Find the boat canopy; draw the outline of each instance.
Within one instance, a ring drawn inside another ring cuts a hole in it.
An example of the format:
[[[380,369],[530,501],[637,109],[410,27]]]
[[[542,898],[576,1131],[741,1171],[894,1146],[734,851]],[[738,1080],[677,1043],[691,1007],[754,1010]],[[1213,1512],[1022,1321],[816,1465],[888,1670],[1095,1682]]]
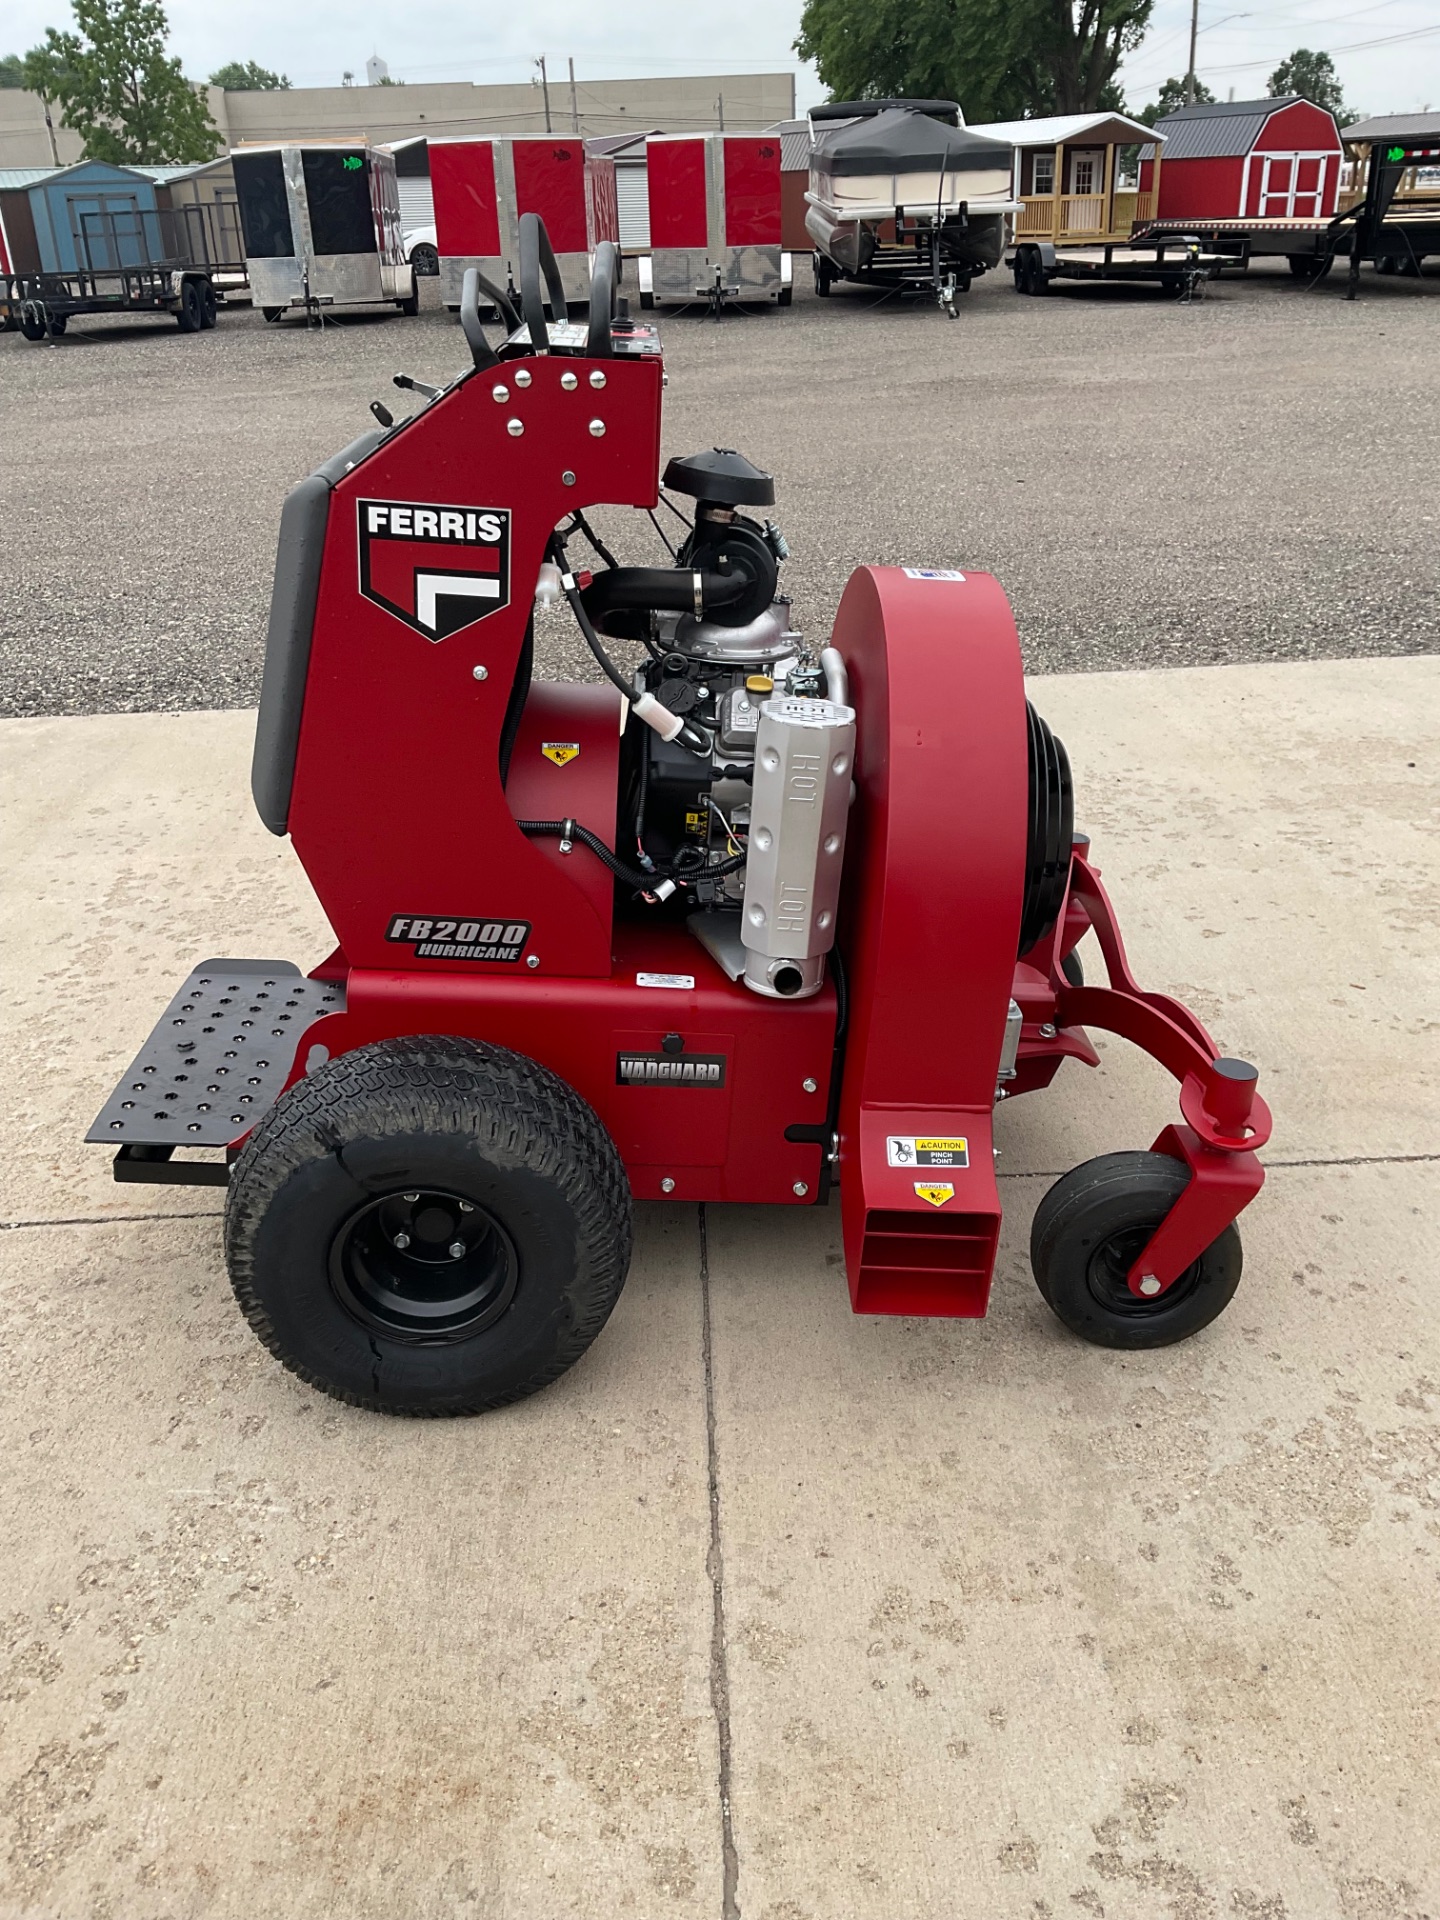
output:
[[[850,176],[901,175],[914,172],[945,173],[991,172],[1010,168],[1012,147],[962,129],[949,127],[935,119],[912,110],[888,108],[879,113],[832,130],[817,130],[811,157],[812,169],[839,178]]]
[[[871,118],[883,112],[896,109],[923,114],[941,121],[954,128],[964,124],[959,103],[952,101],[893,97],[849,102],[827,102],[811,108],[809,116],[812,122],[827,122]]]

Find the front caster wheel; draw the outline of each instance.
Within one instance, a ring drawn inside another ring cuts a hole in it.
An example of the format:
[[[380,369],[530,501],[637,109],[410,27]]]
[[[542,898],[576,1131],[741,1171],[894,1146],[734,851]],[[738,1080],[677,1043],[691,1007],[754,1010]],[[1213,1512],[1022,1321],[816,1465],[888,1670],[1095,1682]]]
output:
[[[232,1170],[225,1222],[226,1261],[239,1303],[260,1340],[300,1379],[349,1404],[400,1415],[439,1416],[480,1412],[535,1393],[577,1361],[606,1322],[622,1287],[631,1253],[629,1186],[617,1150],[592,1109],[563,1081],[531,1060],[494,1046],[445,1037],[419,1037],[371,1045],[339,1057],[295,1085],[261,1120]]]
[[[1065,1174],[1041,1200],[1031,1230],[1031,1262],[1037,1284],[1046,1302],[1071,1331],[1094,1344],[1127,1349],[1155,1348],[1184,1340],[1213,1321],[1232,1299],[1241,1278],[1242,1254],[1238,1231],[1232,1223],[1166,1291],[1152,1300],[1131,1293],[1126,1280],[1131,1266],[1186,1186],[1190,1176],[1184,1163],[1157,1153],[1129,1151],[1100,1156]]]

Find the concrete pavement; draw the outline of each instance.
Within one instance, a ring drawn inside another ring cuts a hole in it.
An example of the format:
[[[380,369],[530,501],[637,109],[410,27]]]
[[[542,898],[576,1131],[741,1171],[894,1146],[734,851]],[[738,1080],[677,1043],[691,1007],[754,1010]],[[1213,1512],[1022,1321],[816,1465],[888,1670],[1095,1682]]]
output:
[[[1404,659],[1047,679],[1032,691],[1075,759],[1080,803],[1143,979],[1187,994],[1226,1046],[1258,1060],[1278,1118],[1267,1188],[1243,1222],[1247,1274],[1232,1310],[1193,1343],[1154,1355],[1106,1354],[1071,1341],[1042,1307],[1024,1257],[1030,1212],[1052,1175],[1097,1151],[1146,1142],[1172,1110],[1169,1088],[1125,1046],[999,1117],[1007,1231],[986,1323],[857,1320],[847,1312],[835,1214],[647,1207],[622,1304],[586,1361],[542,1397],[477,1422],[401,1424],[346,1410],[305,1390],[258,1348],[231,1303],[210,1191],[118,1188],[79,1135],[186,966],[210,951],[320,957],[325,931],[292,858],[247,809],[248,715],[208,713],[3,722],[6,1104],[0,1242],[0,1500],[0,1914],[18,1916],[713,1916],[715,1920],[1061,1920],[1429,1920],[1438,1910],[1436,1576],[1440,1558],[1440,1340],[1431,1293],[1439,1144],[1434,803],[1440,661]]]

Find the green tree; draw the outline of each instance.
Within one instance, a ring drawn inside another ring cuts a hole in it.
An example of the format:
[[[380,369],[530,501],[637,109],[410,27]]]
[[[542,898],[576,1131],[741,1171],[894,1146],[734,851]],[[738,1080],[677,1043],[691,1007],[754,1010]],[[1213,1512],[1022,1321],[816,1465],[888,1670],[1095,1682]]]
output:
[[[252,61],[230,61],[210,75],[209,84],[227,91],[250,91],[289,90],[292,84],[287,76],[264,68]]]
[[[1140,43],[1154,0],[805,0],[796,52],[815,63],[833,98],[901,96],[957,98],[971,121],[1106,109],[1121,104],[1115,76],[1123,56]]]
[[[0,89],[22,89],[25,85],[23,70],[24,60],[18,53],[7,56],[0,56]]]
[[[1147,125],[1153,127],[1157,119],[1186,106],[1189,87],[1188,78],[1168,78],[1161,86],[1158,99],[1142,109],[1137,117]],[[1197,78],[1194,83],[1194,104],[1214,104],[1215,95]]]
[[[221,141],[202,97],[185,79],[179,62],[164,53],[169,24],[159,0],[72,0],[77,32],[47,31],[45,42],[25,59],[26,84],[62,105],[65,122],[84,138],[85,156],[121,164],[177,164],[211,159]]]
[[[1267,85],[1271,97],[1298,95],[1331,112],[1342,127],[1358,117],[1347,108],[1343,98],[1343,88],[1330,54],[1299,48],[1281,63],[1269,78]]]

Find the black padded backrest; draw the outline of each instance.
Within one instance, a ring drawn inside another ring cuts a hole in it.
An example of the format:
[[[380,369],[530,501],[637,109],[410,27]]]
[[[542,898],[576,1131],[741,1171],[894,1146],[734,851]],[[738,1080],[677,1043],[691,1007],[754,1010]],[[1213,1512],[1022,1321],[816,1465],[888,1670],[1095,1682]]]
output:
[[[286,833],[332,488],[379,445],[385,434],[377,429],[368,431],[321,466],[290,492],[282,508],[252,768],[252,793],[262,821],[277,836]]]

